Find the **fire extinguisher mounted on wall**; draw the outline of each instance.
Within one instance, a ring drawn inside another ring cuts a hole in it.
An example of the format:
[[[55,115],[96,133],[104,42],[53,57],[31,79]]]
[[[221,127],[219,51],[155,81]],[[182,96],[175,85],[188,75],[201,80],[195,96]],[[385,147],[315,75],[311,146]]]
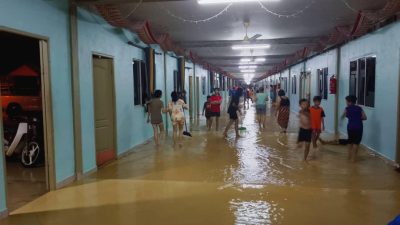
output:
[[[337,86],[337,80],[336,75],[332,75],[330,78],[329,86],[330,94],[336,94]]]

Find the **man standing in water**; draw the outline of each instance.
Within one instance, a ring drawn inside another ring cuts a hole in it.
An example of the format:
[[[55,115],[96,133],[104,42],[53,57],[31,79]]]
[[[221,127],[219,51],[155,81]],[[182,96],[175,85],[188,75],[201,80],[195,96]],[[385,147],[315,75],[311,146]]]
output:
[[[211,107],[211,113],[210,128],[211,128],[213,120],[214,116],[215,117],[216,125],[216,131],[218,131],[219,127],[219,120],[221,109],[220,107],[222,103],[222,98],[219,91],[219,88],[215,88],[214,90],[214,94],[212,95],[210,99]]]

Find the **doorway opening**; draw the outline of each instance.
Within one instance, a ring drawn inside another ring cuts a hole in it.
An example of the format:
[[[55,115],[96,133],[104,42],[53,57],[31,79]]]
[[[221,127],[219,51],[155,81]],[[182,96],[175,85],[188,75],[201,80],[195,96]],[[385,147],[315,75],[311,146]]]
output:
[[[49,151],[52,134],[49,133],[51,125],[47,122],[51,117],[51,108],[49,98],[48,50],[46,41],[41,39],[29,36],[21,35],[17,33],[0,30],[0,47],[1,51],[0,70],[1,101],[2,105],[3,143],[4,154],[6,161],[7,205],[10,212],[46,193],[54,184],[53,158]]]
[[[112,161],[116,158],[116,145],[115,106],[114,76],[113,61],[112,58],[99,55],[93,55],[93,81],[94,101],[95,135],[96,157],[96,162],[97,166],[101,166]]]

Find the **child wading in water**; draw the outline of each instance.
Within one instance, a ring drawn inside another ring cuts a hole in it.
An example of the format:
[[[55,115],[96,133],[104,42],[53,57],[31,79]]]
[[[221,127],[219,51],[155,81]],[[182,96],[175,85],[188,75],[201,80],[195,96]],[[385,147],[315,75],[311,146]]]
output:
[[[261,89],[257,90],[256,97],[255,96],[256,105],[256,109],[257,119],[259,126],[260,130],[265,129],[265,125],[266,107],[266,102],[268,99],[268,97],[266,93],[264,93],[264,89],[263,88],[259,88]]]
[[[207,96],[207,100],[204,104],[203,108],[202,115],[206,117],[206,125],[209,132],[211,129],[211,114],[212,116],[211,108],[211,102],[210,100],[211,96]]]
[[[325,115],[324,111],[322,107],[320,107],[321,101],[321,97],[316,95],[313,99],[314,106],[310,107],[311,122],[312,134],[312,138],[313,148],[317,148],[317,142],[320,136],[321,132],[325,130],[324,119]]]
[[[366,120],[367,118],[363,110],[360,106],[356,105],[357,97],[353,96],[347,96],[346,99],[347,106],[343,114],[342,118],[348,117],[347,133],[348,131],[348,143],[349,147],[348,151],[348,157],[352,162],[356,161],[359,145],[361,142],[363,134],[363,120]]]
[[[179,100],[179,96],[177,92],[173,91],[171,94],[171,100],[168,104],[168,110],[170,114],[172,123],[173,125],[173,140],[175,145],[177,143],[176,142],[182,138],[183,127],[185,122],[185,120],[184,109],[188,109],[187,105],[185,104],[184,100],[180,99]]]
[[[159,138],[164,131],[163,121],[161,112],[167,112],[167,109],[162,108],[164,107],[163,103],[160,99],[162,95],[162,91],[160,90],[155,90],[153,98],[148,104],[148,116],[153,128],[155,144],[159,146]]]
[[[301,109],[299,113],[299,122],[300,128],[298,136],[298,144],[300,144],[304,143],[304,159],[302,160],[306,161],[310,150],[310,145],[312,137],[312,133],[310,117],[309,104],[308,100],[304,99],[301,99],[299,103]]]
[[[239,102],[240,104],[240,99],[243,93],[243,89],[241,88],[240,87],[232,97],[228,107],[228,112],[230,119],[230,120],[227,125],[223,134],[224,137],[227,137],[227,133],[234,122],[235,125],[235,129],[236,137],[240,137],[239,132],[239,128],[238,111],[240,114]]]

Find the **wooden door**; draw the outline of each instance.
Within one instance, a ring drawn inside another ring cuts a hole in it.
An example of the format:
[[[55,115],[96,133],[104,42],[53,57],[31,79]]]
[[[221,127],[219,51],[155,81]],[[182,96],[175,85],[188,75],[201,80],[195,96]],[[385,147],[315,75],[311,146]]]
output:
[[[190,118],[194,117],[193,116],[193,104],[194,106],[193,101],[193,76],[189,76],[189,101],[188,99],[189,103],[189,110]]]
[[[195,101],[196,107],[196,116],[199,116],[200,114],[200,78],[198,77],[196,77],[196,103]]]
[[[112,59],[93,57],[93,81],[94,95],[95,127],[96,161],[98,166],[99,166],[115,159],[115,117],[114,90],[113,67],[113,63]]]

